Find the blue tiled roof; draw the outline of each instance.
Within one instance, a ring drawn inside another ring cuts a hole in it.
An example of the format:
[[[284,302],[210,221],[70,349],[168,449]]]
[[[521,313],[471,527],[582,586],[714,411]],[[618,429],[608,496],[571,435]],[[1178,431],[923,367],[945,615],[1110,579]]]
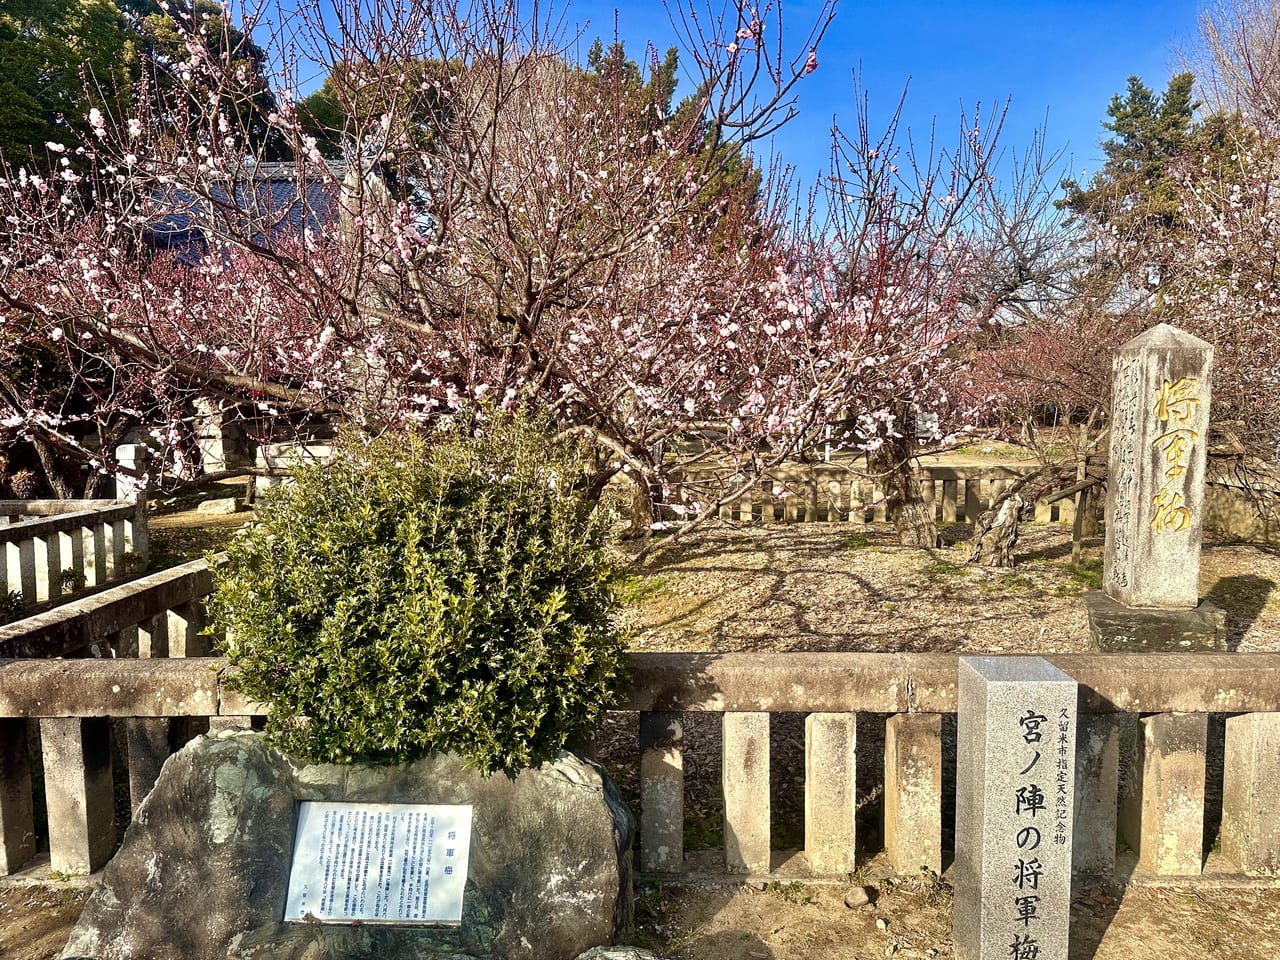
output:
[[[301,237],[306,230],[318,231],[334,224],[338,216],[337,186],[333,181],[316,179],[306,182],[303,194],[299,195],[297,167],[291,164],[260,164],[249,175],[235,180],[213,181],[208,188],[209,202],[188,187],[174,186],[167,195],[156,197],[158,205],[171,211],[155,219],[145,230],[145,242],[153,248],[175,253],[179,260],[193,264],[208,252],[210,240],[222,235],[248,235],[255,243],[266,243],[270,240]]]

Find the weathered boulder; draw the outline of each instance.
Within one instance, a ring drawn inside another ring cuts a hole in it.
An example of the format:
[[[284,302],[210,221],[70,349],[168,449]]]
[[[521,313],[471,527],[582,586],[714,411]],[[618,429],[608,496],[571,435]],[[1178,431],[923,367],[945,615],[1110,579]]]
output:
[[[624,938],[631,921],[631,850],[635,824],[612,783],[599,767],[572,754],[514,776],[481,777],[452,755],[437,755],[404,765],[304,766],[269,748],[260,734],[235,731],[195,740],[169,759],[74,929],[62,957],[101,960],[266,960],[504,958],[511,960],[572,960],[588,949]],[[283,924],[298,801],[395,802],[473,805],[470,860],[461,927]]]
[[[639,948],[626,946],[618,946],[616,947],[600,947],[594,948],[581,955],[577,960],[660,960],[655,954]]]
[[[206,500],[199,503],[196,508],[197,513],[209,515],[228,515],[238,512],[240,505],[236,497]]]

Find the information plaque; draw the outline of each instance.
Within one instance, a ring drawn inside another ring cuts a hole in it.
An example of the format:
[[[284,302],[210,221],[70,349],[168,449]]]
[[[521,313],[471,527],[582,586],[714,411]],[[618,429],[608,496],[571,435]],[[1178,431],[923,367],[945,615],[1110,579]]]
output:
[[[379,923],[448,925],[460,923],[467,871],[472,811],[471,805],[378,804],[304,801],[300,805],[284,920],[288,922]]]

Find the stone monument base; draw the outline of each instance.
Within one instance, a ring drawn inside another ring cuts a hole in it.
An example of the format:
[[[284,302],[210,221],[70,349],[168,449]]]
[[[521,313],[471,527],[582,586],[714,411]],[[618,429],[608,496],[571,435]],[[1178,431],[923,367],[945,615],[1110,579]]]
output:
[[[137,812],[120,850],[106,868],[62,955],[65,960],[320,960],[326,958],[401,960],[576,960],[584,951],[624,939],[631,925],[633,820],[611,781],[598,766],[568,753],[537,768],[483,777],[453,755],[432,755],[404,765],[302,765],[271,749],[260,734],[234,730],[194,740],[166,762],[156,785]],[[468,865],[460,925],[439,927],[417,924],[284,922],[300,802],[465,804],[473,807]]]
[[[1176,652],[1221,651],[1226,649],[1225,611],[1208,601],[1203,601],[1194,609],[1170,610],[1128,607],[1098,590],[1085,593],[1091,641],[1094,650],[1124,652]]]

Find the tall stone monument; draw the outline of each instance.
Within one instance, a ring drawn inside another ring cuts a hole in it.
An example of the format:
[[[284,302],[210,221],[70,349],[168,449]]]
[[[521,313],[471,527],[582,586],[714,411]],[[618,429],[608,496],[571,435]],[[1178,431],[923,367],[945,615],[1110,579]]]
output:
[[[1074,811],[1077,683],[1040,657],[964,657],[959,664],[956,796],[955,896],[953,934],[956,960],[1066,960],[1068,955]]]
[[[1159,324],[1117,349],[1113,362],[1113,389],[1103,589],[1086,595],[1091,635],[1097,648],[1117,650],[1182,650],[1220,647],[1225,637],[1223,612],[1198,597],[1213,348],[1208,343],[1166,324]]]

